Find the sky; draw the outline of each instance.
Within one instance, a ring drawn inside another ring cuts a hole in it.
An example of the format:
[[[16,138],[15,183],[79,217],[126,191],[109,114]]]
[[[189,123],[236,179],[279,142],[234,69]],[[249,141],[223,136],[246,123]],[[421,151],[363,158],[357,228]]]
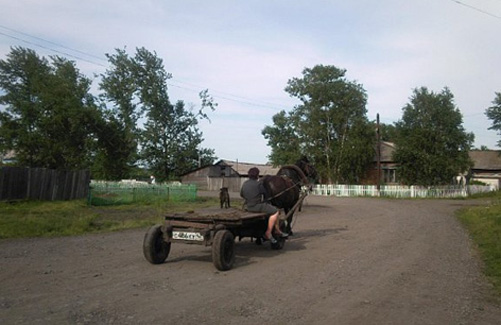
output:
[[[423,86],[437,93],[448,87],[454,95],[454,102],[463,115],[463,127],[476,135],[474,145],[497,149],[496,144],[501,138],[496,132],[488,129],[491,125],[484,112],[492,105],[496,92],[501,92],[501,0],[425,0],[413,1],[391,0],[324,0],[247,0],[243,1],[103,0],[0,0],[0,59],[5,59],[11,48],[17,46],[34,49],[40,56],[60,55],[75,62],[80,72],[93,80],[93,93],[97,96],[99,77],[109,67],[105,54],[113,54],[116,49],[124,49],[133,57],[136,48],[144,47],[162,59],[166,71],[173,75],[168,82],[168,93],[172,103],[181,100],[194,109],[200,108],[199,92],[206,88],[218,104],[215,112],[209,112],[210,122],[202,121],[199,126],[205,140],[201,147],[214,149],[217,158],[250,163],[266,163],[271,152],[261,132],[266,125],[273,125],[272,117],[281,111],[290,111],[300,102],[284,91],[289,79],[302,77],[302,70],[321,64],[346,69],[346,78],[362,85],[368,94],[367,118],[374,121],[378,113],[382,123],[392,124],[402,118],[402,109],[410,100],[413,90]]]

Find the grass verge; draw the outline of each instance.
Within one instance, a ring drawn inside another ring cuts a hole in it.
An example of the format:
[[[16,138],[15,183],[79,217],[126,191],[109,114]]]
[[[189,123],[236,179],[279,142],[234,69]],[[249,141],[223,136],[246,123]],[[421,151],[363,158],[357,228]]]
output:
[[[498,191],[496,196],[490,196],[492,203],[485,206],[468,208],[458,211],[458,218],[465,226],[469,232],[471,237],[477,246],[485,266],[484,272],[494,286],[497,293],[501,296],[501,195]]]
[[[27,201],[6,203],[0,201],[0,239],[32,237],[48,237],[78,235],[89,233],[105,232],[144,227],[162,222],[164,215],[169,213],[182,212],[209,207],[219,206],[219,201],[214,198],[197,198],[194,202],[158,202],[147,204],[134,204],[101,207],[88,206],[85,200],[49,202],[35,201]]]

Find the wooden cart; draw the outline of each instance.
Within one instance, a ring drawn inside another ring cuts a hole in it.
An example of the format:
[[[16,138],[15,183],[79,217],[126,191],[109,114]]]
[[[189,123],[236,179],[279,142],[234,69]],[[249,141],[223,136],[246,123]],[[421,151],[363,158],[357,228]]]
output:
[[[245,237],[255,238],[258,245],[267,227],[267,219],[265,213],[254,213],[234,208],[225,209],[212,208],[203,210],[178,214],[166,215],[164,225],[159,224],[151,227],[145,235],[143,245],[144,257],[153,264],[161,264],[167,259],[173,242],[212,246],[212,257],[215,267],[219,270],[224,271],[232,268],[235,257],[234,251],[236,238],[241,239]],[[276,243],[271,245],[273,249],[283,249],[285,238],[279,238]]]

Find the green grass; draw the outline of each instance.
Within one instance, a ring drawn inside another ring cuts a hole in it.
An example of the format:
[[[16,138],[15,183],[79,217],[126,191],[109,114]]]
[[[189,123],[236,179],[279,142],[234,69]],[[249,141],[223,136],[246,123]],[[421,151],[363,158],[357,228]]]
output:
[[[501,295],[501,196],[500,192],[496,192],[485,197],[491,198],[490,202],[483,206],[469,208],[458,211],[458,218],[466,227],[477,246],[485,266],[484,272],[494,286],[497,293]]]
[[[85,200],[48,202],[36,201],[27,201],[7,203],[0,201],[0,239],[31,237],[48,237],[78,235],[88,233],[105,232],[144,227],[162,222],[165,214],[177,212],[182,212],[204,208],[218,206],[219,202],[214,198],[199,198],[190,202],[154,202],[116,206],[89,206]]]

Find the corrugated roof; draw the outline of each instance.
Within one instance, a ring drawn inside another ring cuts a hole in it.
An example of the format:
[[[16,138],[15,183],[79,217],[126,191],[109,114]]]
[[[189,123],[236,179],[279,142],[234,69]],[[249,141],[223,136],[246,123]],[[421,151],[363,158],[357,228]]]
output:
[[[469,157],[473,160],[474,164],[474,169],[495,170],[501,170],[501,151],[490,151],[492,150],[484,151],[478,150],[474,150],[469,152]]]
[[[232,168],[241,176],[247,175],[249,168],[257,167],[260,171],[260,175],[276,175],[280,168],[281,167],[274,167],[269,164],[260,164],[243,162],[226,160],[222,160],[218,161],[215,165],[219,165],[223,164],[228,166]]]

